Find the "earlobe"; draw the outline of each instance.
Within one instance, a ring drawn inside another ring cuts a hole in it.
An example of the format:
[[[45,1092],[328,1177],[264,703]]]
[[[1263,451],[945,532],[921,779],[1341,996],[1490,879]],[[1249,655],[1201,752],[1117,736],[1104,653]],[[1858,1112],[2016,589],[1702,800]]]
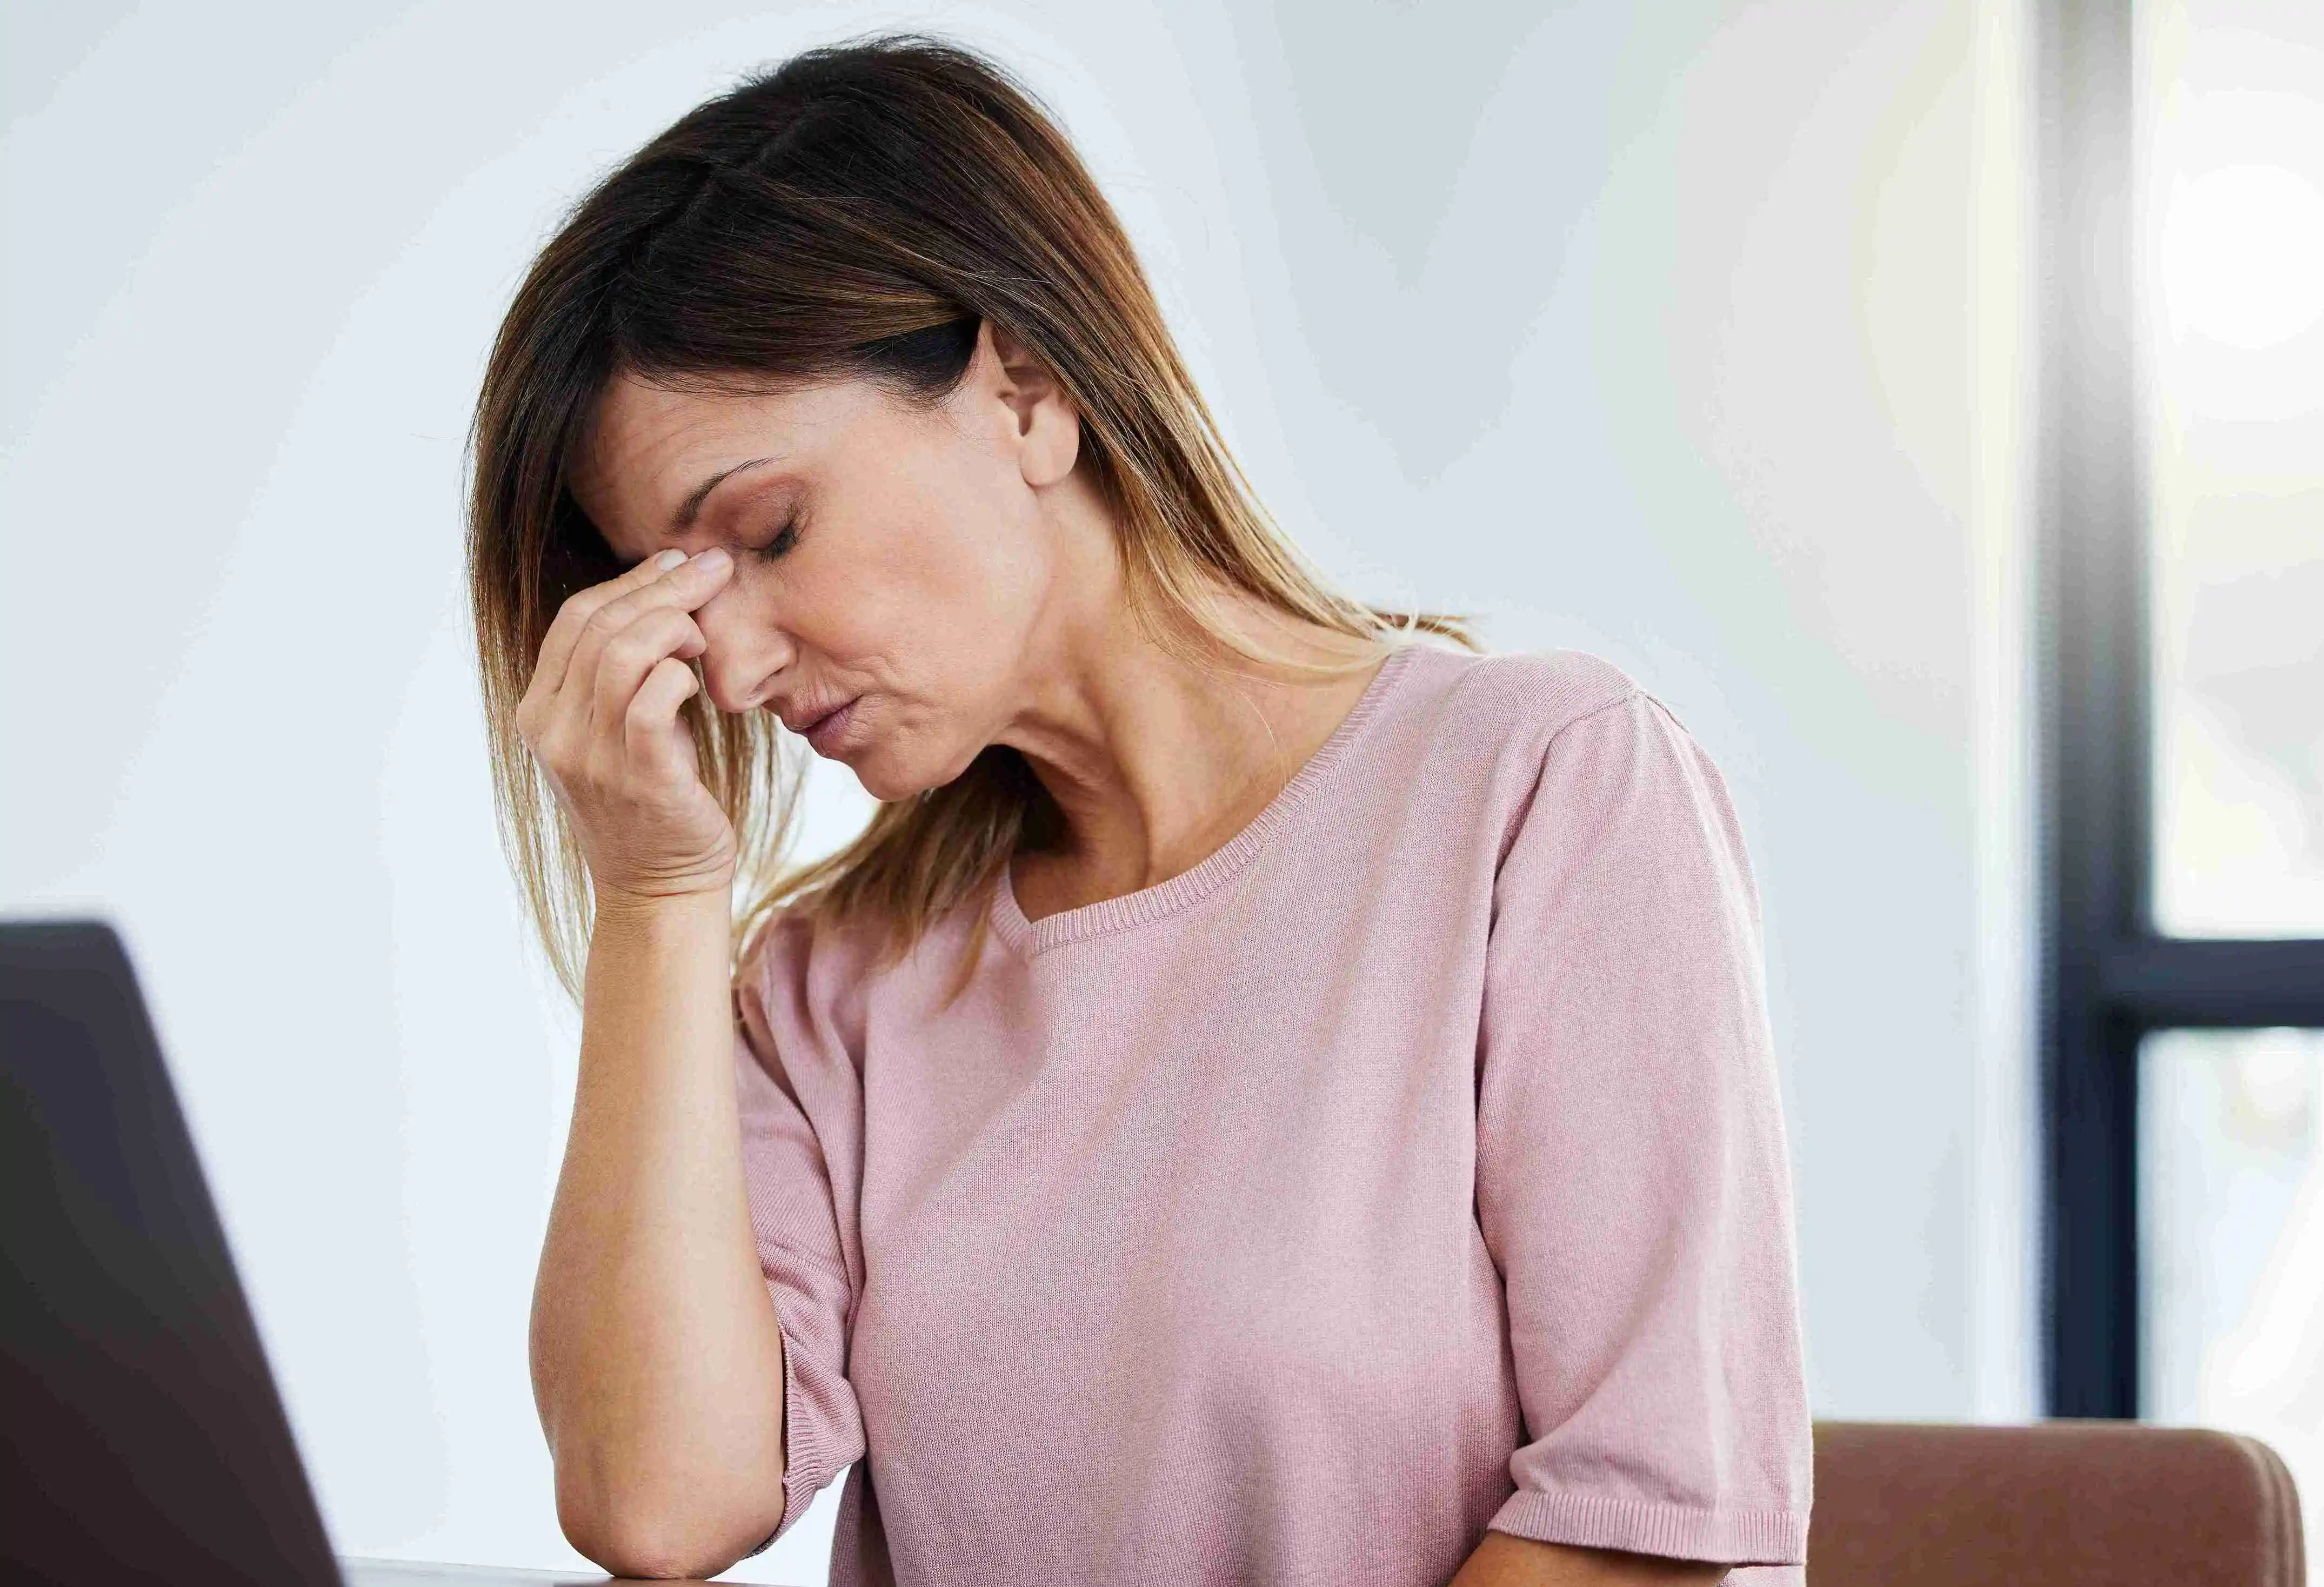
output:
[[[1054,389],[1036,404],[1019,451],[1019,469],[1028,484],[1037,490],[1060,482],[1071,473],[1079,455],[1080,417],[1061,390]]]
[[[979,332],[1001,374],[1001,397],[1015,414],[1020,473],[1028,484],[1037,489],[1057,483],[1071,473],[1079,453],[1080,424],[1077,411],[1062,384],[1040,357],[1013,334],[987,318]]]

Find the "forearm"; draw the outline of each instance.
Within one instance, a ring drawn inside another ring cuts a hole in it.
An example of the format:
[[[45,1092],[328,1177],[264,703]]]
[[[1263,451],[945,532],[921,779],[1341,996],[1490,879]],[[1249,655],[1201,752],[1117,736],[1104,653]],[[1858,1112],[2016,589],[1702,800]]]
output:
[[[1730,1566],[1669,1559],[1623,1552],[1543,1543],[1489,1529],[1448,1587],[1706,1587],[1723,1579]]]
[[[535,1291],[532,1339],[535,1390],[556,1465],[560,1518],[578,1548],[622,1573],[710,1574],[759,1541],[779,1515],[782,1474],[782,1340],[757,1263],[744,1186],[734,1090],[726,900],[704,892],[647,902],[602,900],[586,975],[581,1060],[572,1123]]]

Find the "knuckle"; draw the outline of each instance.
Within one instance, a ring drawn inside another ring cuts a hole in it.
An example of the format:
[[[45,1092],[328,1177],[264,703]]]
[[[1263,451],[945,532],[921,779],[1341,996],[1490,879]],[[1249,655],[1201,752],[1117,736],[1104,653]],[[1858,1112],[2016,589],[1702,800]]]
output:
[[[644,661],[650,649],[648,639],[633,625],[622,631],[607,640],[604,649],[604,660],[616,664],[614,668],[600,673],[601,680],[611,677],[613,672],[625,667],[633,667]]]
[[[557,747],[556,715],[545,704],[535,703],[529,711],[520,708],[516,724],[521,740],[537,758],[546,758],[553,754]]]
[[[641,657],[666,658],[673,646],[682,642],[692,627],[691,620],[686,614],[668,608],[659,608],[632,625]]]
[[[695,691],[696,680],[692,669],[674,657],[664,657],[654,667],[646,680],[657,689],[675,691],[676,703],[681,703]],[[648,690],[641,688],[631,707],[632,713],[651,709]]]
[[[669,648],[669,614],[665,611],[651,611],[622,632],[630,648],[630,654],[640,660],[656,658]]]
[[[659,682],[659,667],[656,666],[641,681],[640,686],[622,705],[622,716],[624,726],[633,728],[641,720],[650,717],[655,707],[656,686]]]
[[[560,604],[556,620],[570,624],[584,622],[604,604],[608,598],[600,587],[593,586],[571,594]]]

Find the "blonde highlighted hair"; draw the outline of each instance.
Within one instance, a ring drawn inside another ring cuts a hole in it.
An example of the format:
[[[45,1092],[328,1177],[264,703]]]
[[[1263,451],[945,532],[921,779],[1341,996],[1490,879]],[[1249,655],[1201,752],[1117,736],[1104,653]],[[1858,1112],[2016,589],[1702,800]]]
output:
[[[891,35],[812,51],[753,77],[682,117],[587,193],[531,265],[495,338],[474,419],[467,557],[499,817],[505,845],[558,979],[576,995],[590,930],[588,879],[579,849],[512,723],[546,631],[565,598],[622,570],[567,486],[596,399],[614,375],[710,387],[860,376],[920,403],[938,401],[965,373],[982,320],[1006,327],[1052,370],[1080,415],[1082,461],[1116,515],[1127,590],[1147,632],[1186,655],[1213,649],[1277,664],[1236,633],[1224,604],[1233,595],[1358,642],[1350,668],[1423,632],[1471,643],[1457,619],[1385,614],[1340,595],[1301,558],[1260,505],[1182,362],[1122,227],[1061,132],[1005,70],[960,46],[919,35]],[[684,709],[706,783],[733,822],[739,845],[736,944],[779,909],[874,922],[899,951],[947,909],[989,894],[1013,851],[1055,836],[1056,808],[1019,752],[994,745],[953,781],[884,806],[847,848],[803,868],[787,861],[805,753],[768,714],[721,715],[698,694]]]

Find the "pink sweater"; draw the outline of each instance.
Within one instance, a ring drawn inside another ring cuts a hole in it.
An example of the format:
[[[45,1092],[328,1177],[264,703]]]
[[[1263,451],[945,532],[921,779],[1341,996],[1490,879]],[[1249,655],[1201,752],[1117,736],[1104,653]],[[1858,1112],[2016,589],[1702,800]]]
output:
[[[1489,1527],[1529,1538],[1777,1568],[1803,1560],[1812,1485],[1789,1174],[1766,1016],[1755,888],[1720,773],[1666,710],[1607,663],[1573,652],[1479,659],[1429,647],[1394,652],[1345,723],[1250,826],[1196,867],[1161,885],[1029,923],[1004,885],[974,979],[945,1005],[965,919],[944,921],[908,959],[873,972],[855,935],[777,922],[743,967],[738,1069],[751,1215],[787,1351],[785,1528],[849,1462],[830,1575],[833,1583],[1445,1583]],[[1800,1580],[1783,1568],[1735,1573],[1736,1583]]]

